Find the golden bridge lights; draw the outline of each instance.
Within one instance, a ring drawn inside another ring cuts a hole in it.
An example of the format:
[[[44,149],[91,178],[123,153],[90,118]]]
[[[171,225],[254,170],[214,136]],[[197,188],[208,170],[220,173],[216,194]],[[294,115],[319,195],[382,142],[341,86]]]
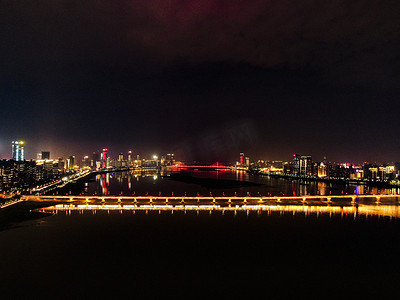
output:
[[[84,211],[92,211],[93,214],[96,211],[120,211],[147,211],[169,211],[172,213],[175,211],[194,211],[198,212],[203,211],[218,211],[223,214],[230,211],[235,213],[240,212],[247,212],[245,213],[256,212],[259,216],[262,212],[266,212],[268,216],[273,212],[277,212],[281,215],[289,214],[292,215],[301,214],[306,216],[313,215],[319,216],[326,215],[330,217],[334,215],[351,216],[355,218],[359,216],[383,216],[393,218],[400,218],[399,206],[395,205],[371,205],[349,206],[333,206],[311,205],[251,205],[247,204],[231,206],[214,205],[193,205],[189,204],[187,205],[181,204],[177,205],[165,204],[156,204],[152,203],[139,205],[135,204],[101,204],[97,205],[88,203],[84,204],[76,204],[71,203],[67,204],[59,204],[38,210],[43,212],[74,211],[79,211],[80,213]]]

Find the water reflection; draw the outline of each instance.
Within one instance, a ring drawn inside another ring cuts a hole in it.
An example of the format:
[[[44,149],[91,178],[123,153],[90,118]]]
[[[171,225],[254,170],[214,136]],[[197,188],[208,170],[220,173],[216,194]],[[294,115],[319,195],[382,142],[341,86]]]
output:
[[[160,195],[167,196],[172,195],[181,196],[186,194],[188,196],[203,195],[207,196],[211,193],[215,196],[219,196],[223,195],[230,196],[262,196],[286,196],[291,195],[295,196],[316,195],[326,196],[331,195],[339,195],[354,194],[358,195],[373,194],[400,194],[400,188],[394,188],[388,189],[350,184],[335,184],[323,182],[315,182],[292,180],[281,178],[272,178],[267,176],[255,175],[251,175],[242,171],[191,171],[191,177],[219,181],[211,187],[203,185],[198,182],[187,182],[174,180],[169,177],[169,173],[163,172],[142,172],[141,171],[129,171],[100,174],[89,180],[87,184],[81,188],[77,186],[65,191],[65,194],[104,195]],[[246,185],[246,182],[256,183],[256,185]],[[229,184],[229,182],[236,182],[237,184]]]
[[[323,182],[318,182],[318,191],[321,196],[323,196],[327,195],[327,183]]]
[[[90,211],[95,214],[99,211],[117,211],[121,213],[124,211],[158,211],[159,213],[167,211],[172,213],[175,211],[207,211],[211,214],[213,212],[220,212],[224,215],[227,212],[234,212],[235,215],[242,211],[247,213],[256,212],[259,216],[263,213],[269,215],[273,212],[278,212],[282,215],[289,213],[293,215],[299,214],[306,216],[314,215],[318,217],[325,215],[329,216],[338,215],[347,217],[351,216],[355,219],[361,216],[366,217],[379,216],[394,218],[400,218],[399,205],[368,205],[346,206],[302,205],[236,205],[232,206],[210,205],[176,205],[164,204],[160,205],[154,204],[145,204],[141,205],[133,204],[61,204],[41,209],[38,211],[56,213],[63,211],[70,215],[72,211],[77,211],[81,214],[85,211]]]

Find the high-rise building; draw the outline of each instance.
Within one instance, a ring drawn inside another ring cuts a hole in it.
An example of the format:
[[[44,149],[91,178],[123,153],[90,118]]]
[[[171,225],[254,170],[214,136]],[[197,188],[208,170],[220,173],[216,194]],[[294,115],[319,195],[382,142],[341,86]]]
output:
[[[300,165],[300,155],[298,154],[293,154],[293,172],[294,174],[298,174],[299,173]]]
[[[321,162],[318,167],[318,177],[326,177],[327,175],[327,170],[326,165],[322,162]]]
[[[41,158],[44,160],[50,160],[50,152],[46,151],[42,151],[41,154]]]
[[[165,163],[170,166],[175,164],[175,160],[174,155],[173,153],[168,153],[166,156]]]
[[[24,161],[25,158],[24,153],[24,141],[12,141],[12,159],[16,161]]]
[[[102,151],[101,156],[102,168],[106,168],[107,166],[107,160],[108,156],[107,155],[108,149],[106,148],[105,147]]]
[[[67,160],[67,169],[74,169],[75,165],[75,156],[70,156]]]
[[[116,167],[119,167],[120,168],[125,166],[126,165],[124,160],[124,156],[122,152],[118,155],[117,163],[116,161]]]
[[[305,156],[297,154],[294,154],[293,157],[293,172],[294,174],[303,175],[311,175],[312,173],[312,160],[311,156]]]
[[[128,162],[131,162],[132,160],[132,151],[128,151]]]
[[[251,158],[247,157],[245,159],[245,165],[246,167],[250,167],[250,159]]]
[[[166,157],[165,156],[161,156],[160,163],[161,166],[166,166],[167,164]]]
[[[242,165],[243,167],[244,163],[244,159],[245,159],[244,153],[240,153],[240,161],[239,159],[240,165]]]
[[[90,165],[89,156],[84,156],[82,162],[82,167],[90,167]]]
[[[312,173],[312,157],[310,156],[303,156],[301,157],[300,166],[300,174],[305,175],[311,175]]]
[[[122,152],[118,155],[118,161],[123,161],[124,160],[124,156]]]
[[[100,153],[98,149],[97,151],[93,152],[92,157],[91,163],[91,167],[94,169],[98,168],[98,164],[100,161]]]

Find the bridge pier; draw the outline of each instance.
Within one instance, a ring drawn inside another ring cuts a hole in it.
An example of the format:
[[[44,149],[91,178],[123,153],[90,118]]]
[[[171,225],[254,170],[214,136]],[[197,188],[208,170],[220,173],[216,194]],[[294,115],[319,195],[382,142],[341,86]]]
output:
[[[327,201],[328,203],[332,203],[331,197],[327,197]]]
[[[354,196],[350,198],[353,200],[351,200],[351,204],[354,205],[356,204],[356,196],[355,198]]]
[[[380,202],[381,197],[377,196],[376,199],[376,204],[381,204],[381,200]]]

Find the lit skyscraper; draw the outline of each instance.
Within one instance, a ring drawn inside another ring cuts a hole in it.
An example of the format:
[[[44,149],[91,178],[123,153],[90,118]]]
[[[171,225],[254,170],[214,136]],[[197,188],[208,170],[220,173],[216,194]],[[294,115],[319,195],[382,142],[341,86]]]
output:
[[[13,160],[18,161],[24,161],[24,141],[12,141],[12,156]]]
[[[75,165],[75,156],[73,155],[74,156],[70,156],[67,161],[67,169],[74,169]]]
[[[293,154],[293,172],[294,174],[303,175],[311,175],[312,171],[312,160],[311,156],[306,156],[297,154]]]
[[[124,160],[124,156],[122,152],[118,155],[118,161],[123,161]]]
[[[102,151],[101,156],[102,167],[105,168],[107,167],[107,161],[108,155],[107,157],[108,148],[104,148]]]
[[[245,159],[244,153],[240,153],[240,165],[242,165],[243,167],[244,163],[244,157]]]

